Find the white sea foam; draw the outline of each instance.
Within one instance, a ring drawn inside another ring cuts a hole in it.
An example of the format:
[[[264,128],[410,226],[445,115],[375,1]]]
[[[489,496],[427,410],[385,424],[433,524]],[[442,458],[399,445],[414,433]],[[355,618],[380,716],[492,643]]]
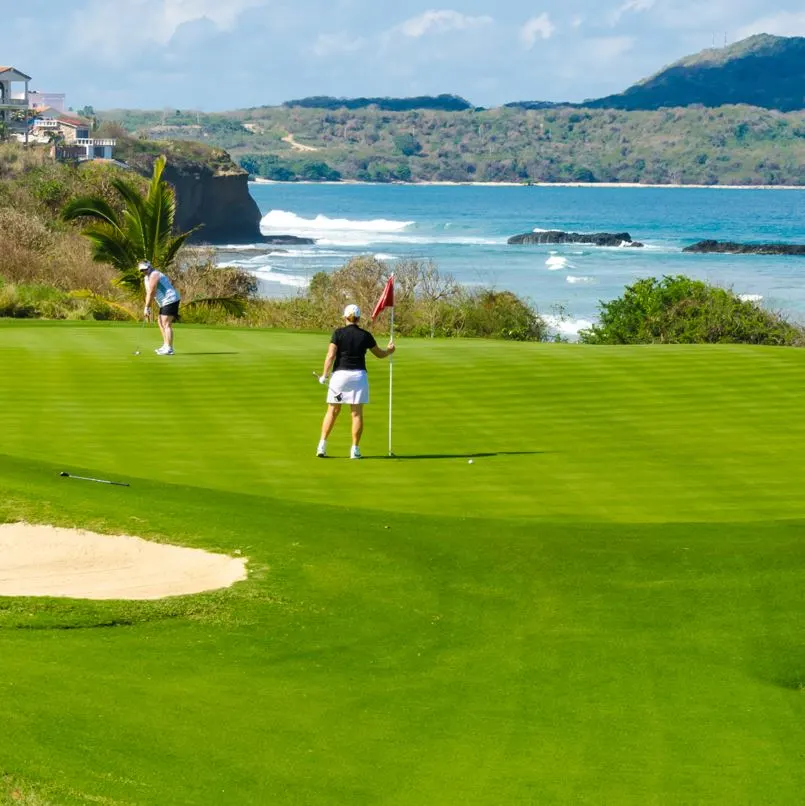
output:
[[[469,235],[465,236],[430,233],[417,227],[415,222],[379,218],[370,220],[339,219],[318,215],[313,218],[305,218],[292,212],[280,210],[272,210],[263,217],[260,230],[265,234],[285,234],[313,238],[317,247],[369,247],[376,244],[394,244],[423,245],[436,243],[474,245],[499,245],[507,243],[505,237],[494,238]]]
[[[265,267],[253,271],[254,276],[262,283],[273,284],[284,286],[289,286],[299,288],[306,288],[309,284],[309,278],[299,275],[284,274],[280,272],[276,272],[270,267]]]
[[[549,270],[554,271],[564,270],[570,267],[570,263],[567,258],[559,256],[551,256],[546,261],[545,265]]]
[[[578,339],[579,330],[590,328],[593,324],[591,320],[563,318],[553,315],[543,315],[542,317],[552,332],[557,333],[566,338],[574,341]]]
[[[581,276],[567,275],[565,279],[567,283],[572,284],[594,284],[596,281],[594,277],[586,276]]]
[[[395,260],[398,258],[394,255],[385,253],[377,253],[373,255],[375,259],[381,261]]]
[[[311,219],[301,217],[294,213],[280,210],[272,210],[264,216],[261,222],[261,228],[265,231],[281,231],[286,234],[330,232],[334,231],[341,232],[382,233],[399,232],[413,225],[414,221],[400,221],[384,219],[365,220],[333,219],[323,215],[319,215]]]
[[[743,301],[756,302],[760,302],[764,299],[763,295],[753,294],[740,294],[739,299]]]

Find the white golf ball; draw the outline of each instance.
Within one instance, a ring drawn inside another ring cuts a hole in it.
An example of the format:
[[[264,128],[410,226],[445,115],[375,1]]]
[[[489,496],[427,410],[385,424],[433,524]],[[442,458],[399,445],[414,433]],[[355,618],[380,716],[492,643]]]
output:
[[[474,460],[473,459],[469,459],[468,462],[468,464],[473,464],[474,462]]]
[[[140,351],[135,351],[135,355],[139,355],[140,353]]]

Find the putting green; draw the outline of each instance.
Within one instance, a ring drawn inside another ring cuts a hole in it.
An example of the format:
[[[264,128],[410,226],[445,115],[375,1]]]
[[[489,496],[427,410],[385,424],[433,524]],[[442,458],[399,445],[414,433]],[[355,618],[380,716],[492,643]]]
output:
[[[348,462],[348,415],[337,425],[327,462],[313,458],[324,395],[310,373],[321,366],[327,336],[183,326],[174,358],[157,358],[132,326],[1,322],[0,327],[0,520],[28,520],[136,535],[250,557],[250,579],[226,591],[149,603],[0,599],[0,804],[9,790],[34,791],[31,802],[356,804],[549,803],[793,803],[805,788],[800,746],[805,738],[805,649],[801,637],[805,575],[805,469],[801,460],[805,352],[776,347],[594,347],[469,341],[403,341],[395,361],[395,460],[385,460],[388,364],[371,361],[372,394],[362,462]],[[121,489],[58,477],[60,471],[131,482]]]

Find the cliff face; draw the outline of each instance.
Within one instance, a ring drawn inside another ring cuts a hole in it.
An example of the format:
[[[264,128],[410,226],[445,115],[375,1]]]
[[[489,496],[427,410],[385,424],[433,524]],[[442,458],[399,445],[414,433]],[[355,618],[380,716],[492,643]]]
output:
[[[197,227],[201,227],[192,237],[192,241],[211,243],[253,242],[262,240],[260,229],[261,214],[257,205],[248,190],[248,177],[245,172],[217,173],[205,165],[175,167],[168,162],[163,178],[175,187],[177,198],[177,229],[184,231]]]
[[[190,240],[214,244],[263,241],[260,229],[261,213],[248,188],[248,174],[235,164],[227,152],[190,141],[149,141],[126,137],[120,137],[116,156],[126,162],[131,169],[147,178],[151,177],[154,162],[160,154],[165,154],[167,161],[163,178],[175,188],[177,199],[176,229],[182,231],[200,227]]]

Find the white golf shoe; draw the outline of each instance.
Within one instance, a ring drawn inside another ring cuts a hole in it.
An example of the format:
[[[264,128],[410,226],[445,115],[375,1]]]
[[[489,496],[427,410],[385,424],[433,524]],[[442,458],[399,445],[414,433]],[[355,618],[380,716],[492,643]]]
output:
[[[317,458],[326,458],[327,454],[326,453],[326,442],[323,440],[318,443],[316,453]]]
[[[174,353],[173,348],[166,345],[163,345],[162,347],[155,349],[155,353],[159,355],[173,355]]]
[[[359,459],[363,458],[358,446],[352,446],[350,454],[350,459]]]

